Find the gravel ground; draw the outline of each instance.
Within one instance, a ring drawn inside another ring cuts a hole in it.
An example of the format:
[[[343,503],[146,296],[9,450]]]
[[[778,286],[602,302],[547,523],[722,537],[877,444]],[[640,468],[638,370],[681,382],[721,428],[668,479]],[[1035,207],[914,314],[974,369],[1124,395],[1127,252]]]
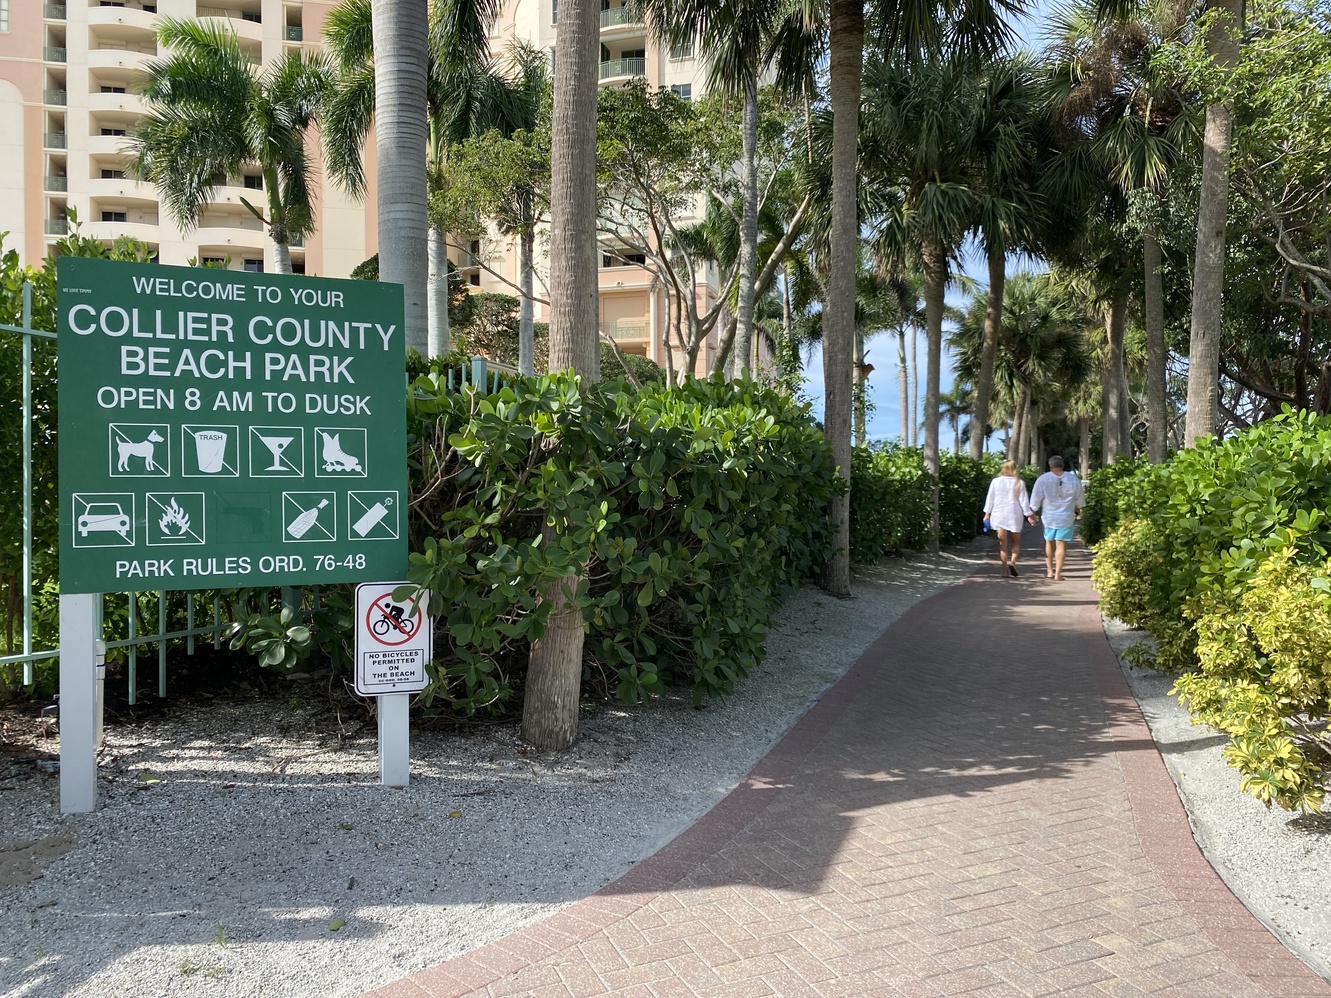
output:
[[[1245,905],[1318,973],[1331,980],[1331,818],[1296,816],[1277,808],[1270,810],[1240,789],[1240,775],[1224,762],[1221,751],[1228,738],[1209,728],[1192,726],[1188,713],[1169,692],[1174,678],[1123,664],[1124,672],[1190,817],[1194,835],[1211,864]],[[1150,637],[1113,620],[1105,620],[1105,631],[1119,656],[1127,648]]]
[[[56,779],[29,762],[0,768],[0,994],[35,998],[352,996],[496,939],[593,892],[654,851],[715,804],[881,632],[908,607],[974,571],[988,548],[981,540],[939,556],[895,560],[857,577],[854,600],[841,601],[809,588],[795,595],[781,611],[764,667],[728,701],[694,711],[687,697],[672,697],[644,709],[607,705],[585,714],[579,744],[567,754],[536,755],[518,744],[515,727],[485,727],[459,733],[418,732],[413,740],[413,783],[407,791],[379,788],[373,723],[361,719],[330,732],[317,693],[300,691],[284,706],[272,698],[185,704],[156,720],[110,727],[101,769],[101,810],[60,819]]]

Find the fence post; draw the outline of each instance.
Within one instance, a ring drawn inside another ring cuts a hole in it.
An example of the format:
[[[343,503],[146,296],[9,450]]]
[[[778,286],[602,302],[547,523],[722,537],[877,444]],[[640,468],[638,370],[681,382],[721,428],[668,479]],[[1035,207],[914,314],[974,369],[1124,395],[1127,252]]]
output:
[[[482,393],[486,392],[486,359],[482,356],[473,356],[471,359],[471,382],[474,387]]]
[[[96,677],[97,632],[95,606],[96,594],[63,594],[59,596],[60,616],[60,785],[61,813],[91,812],[96,806]]]
[[[32,584],[33,515],[32,510],[32,459],[33,455],[32,422],[33,418],[32,379],[33,348],[31,335],[23,334],[22,338],[22,487],[23,491],[22,508],[23,548],[22,556],[23,618],[23,655],[32,655]],[[29,331],[32,327],[32,288],[30,282],[24,282],[22,290],[22,326]],[[31,687],[35,681],[33,661],[26,658],[23,664],[23,684]]]

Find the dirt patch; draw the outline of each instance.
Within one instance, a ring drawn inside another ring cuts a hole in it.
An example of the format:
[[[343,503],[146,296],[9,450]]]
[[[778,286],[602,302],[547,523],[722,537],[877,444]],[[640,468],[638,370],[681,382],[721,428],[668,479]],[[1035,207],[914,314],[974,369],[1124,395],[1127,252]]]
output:
[[[29,883],[40,878],[44,870],[52,861],[70,850],[77,842],[76,836],[68,834],[61,834],[28,841],[20,841],[12,845],[0,844],[0,888]]]

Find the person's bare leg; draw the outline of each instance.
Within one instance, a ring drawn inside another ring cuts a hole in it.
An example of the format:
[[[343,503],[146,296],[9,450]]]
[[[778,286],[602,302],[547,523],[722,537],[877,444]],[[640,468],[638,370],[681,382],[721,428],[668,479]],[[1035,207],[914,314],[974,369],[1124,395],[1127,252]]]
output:
[[[1046,578],[1054,578],[1054,556],[1055,542],[1051,540],[1046,540],[1045,545]]]
[[[1021,532],[1010,532],[1008,533],[1010,547],[1008,555],[1008,564],[1015,567],[1017,561],[1020,553],[1021,541]]]
[[[1056,544],[1055,567],[1054,576],[1055,580],[1062,580],[1062,572],[1065,561],[1066,551],[1066,542],[1057,540]]]

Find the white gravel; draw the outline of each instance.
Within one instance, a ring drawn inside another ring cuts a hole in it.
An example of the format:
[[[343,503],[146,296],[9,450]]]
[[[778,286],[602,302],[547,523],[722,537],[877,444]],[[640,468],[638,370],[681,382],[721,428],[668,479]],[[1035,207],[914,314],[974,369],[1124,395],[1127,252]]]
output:
[[[327,708],[308,707],[320,695],[293,683],[290,703],[273,698],[182,703],[161,720],[110,727],[101,769],[101,810],[60,819],[56,779],[28,763],[0,769],[0,994],[28,998],[350,997],[494,940],[595,891],[656,850],[720,799],[883,630],[908,607],[974,571],[988,547],[982,540],[940,556],[894,560],[857,577],[855,600],[839,601],[811,588],[798,593],[781,609],[765,666],[728,701],[695,711],[685,695],[646,707],[600,706],[584,715],[579,745],[567,754],[524,754],[512,726],[415,735],[410,789],[379,788],[372,719],[343,720],[343,732],[326,730]]]
[[[1331,818],[1301,817],[1274,807],[1270,810],[1240,789],[1240,775],[1226,764],[1221,754],[1228,737],[1207,727],[1193,726],[1185,708],[1169,693],[1174,677],[1121,665],[1189,815],[1195,838],[1213,867],[1248,908],[1320,975],[1331,979]],[[1114,620],[1105,620],[1105,631],[1117,653],[1150,638]]]

